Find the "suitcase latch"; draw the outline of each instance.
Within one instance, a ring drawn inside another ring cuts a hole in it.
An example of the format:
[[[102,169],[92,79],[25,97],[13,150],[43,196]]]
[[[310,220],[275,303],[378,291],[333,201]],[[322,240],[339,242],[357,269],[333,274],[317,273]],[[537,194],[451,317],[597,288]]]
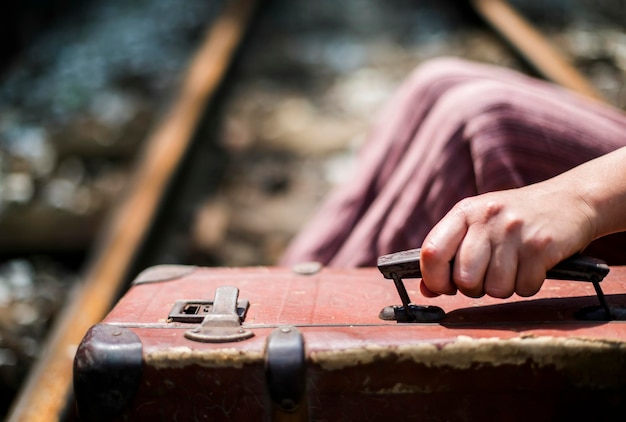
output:
[[[187,306],[182,306],[178,303],[179,310],[178,315],[186,313],[197,315],[198,312],[202,312],[204,316],[200,325],[185,332],[185,337],[190,340],[202,342],[218,343],[238,341],[248,339],[254,335],[250,330],[243,328],[241,324],[242,318],[248,306],[248,301],[238,301],[239,289],[231,286],[223,286],[216,289],[213,302],[187,302]]]

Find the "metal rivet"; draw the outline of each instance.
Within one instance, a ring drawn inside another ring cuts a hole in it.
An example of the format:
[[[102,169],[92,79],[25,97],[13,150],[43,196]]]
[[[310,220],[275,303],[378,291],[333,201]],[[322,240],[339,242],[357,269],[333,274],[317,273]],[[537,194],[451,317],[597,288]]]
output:
[[[292,330],[288,327],[284,327],[280,329],[281,332],[286,333],[290,333],[291,331]]]
[[[303,275],[311,275],[315,274],[321,270],[323,266],[320,262],[311,261],[313,262],[307,262],[296,264],[292,267],[292,271],[298,274]]]

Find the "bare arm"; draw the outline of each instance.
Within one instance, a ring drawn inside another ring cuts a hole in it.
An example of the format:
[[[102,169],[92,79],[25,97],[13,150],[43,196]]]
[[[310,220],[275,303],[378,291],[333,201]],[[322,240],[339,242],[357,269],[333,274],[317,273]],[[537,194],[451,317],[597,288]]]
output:
[[[547,181],[517,189],[489,193],[462,200],[433,228],[424,241],[421,251],[421,261],[423,277],[422,290],[426,295],[453,294],[458,290],[471,297],[486,295],[505,298],[514,293],[524,296],[533,295],[541,288],[547,270],[562,260],[583,249],[593,240],[608,234],[626,230],[626,148],[622,148],[579,166]],[[452,271],[449,263],[455,257]]]

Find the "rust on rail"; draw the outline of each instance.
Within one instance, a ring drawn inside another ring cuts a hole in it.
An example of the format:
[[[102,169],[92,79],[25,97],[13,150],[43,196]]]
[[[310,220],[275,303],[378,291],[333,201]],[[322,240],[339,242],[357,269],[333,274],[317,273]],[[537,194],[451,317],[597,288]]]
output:
[[[603,97],[592,85],[573,65],[567,57],[554,46],[532,25],[505,0],[471,0],[470,2],[479,15],[515,49],[531,65],[545,78],[587,97],[599,101],[606,101]]]

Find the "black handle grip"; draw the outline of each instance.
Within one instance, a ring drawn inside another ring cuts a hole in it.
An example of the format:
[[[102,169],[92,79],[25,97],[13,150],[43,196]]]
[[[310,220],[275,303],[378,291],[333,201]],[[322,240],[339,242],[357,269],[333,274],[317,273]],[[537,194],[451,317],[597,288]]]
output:
[[[603,261],[595,258],[582,255],[575,255],[557,264],[553,269],[547,271],[546,278],[577,281],[598,282],[602,281],[610,271],[609,266]],[[385,278],[391,279],[393,273],[400,278],[422,278],[420,266],[420,248],[397,252],[379,257],[377,263],[378,268]]]

